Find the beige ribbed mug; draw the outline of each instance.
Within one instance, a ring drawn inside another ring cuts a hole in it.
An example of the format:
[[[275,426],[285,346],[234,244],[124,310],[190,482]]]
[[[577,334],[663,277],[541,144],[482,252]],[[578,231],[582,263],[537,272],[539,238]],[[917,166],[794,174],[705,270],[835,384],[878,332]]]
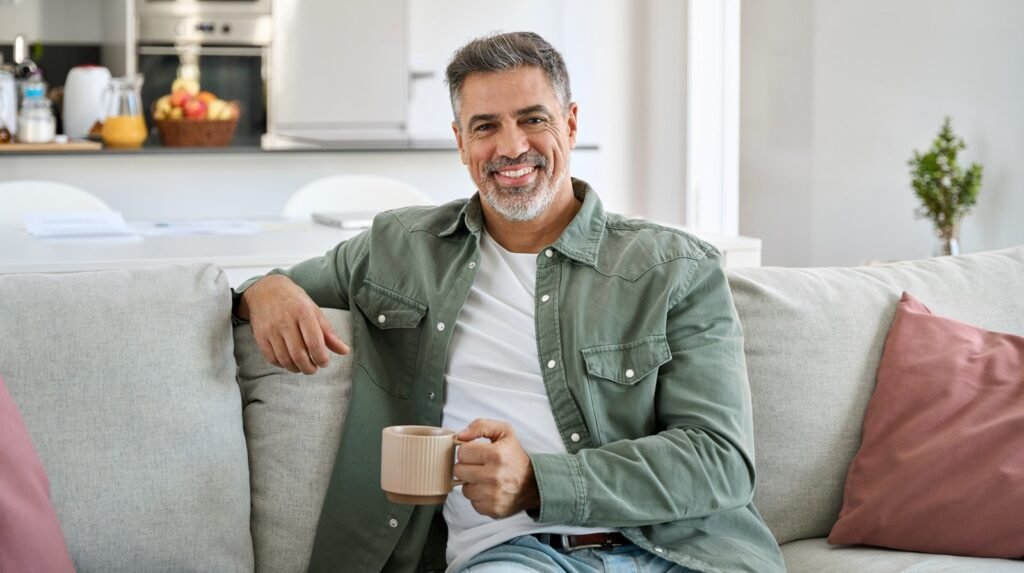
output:
[[[449,429],[427,426],[404,425],[387,427],[382,430],[381,463],[381,487],[391,502],[418,505],[443,503],[454,486],[463,484],[458,480],[453,479],[452,471],[455,460],[455,447],[463,443],[455,438],[455,432]]]

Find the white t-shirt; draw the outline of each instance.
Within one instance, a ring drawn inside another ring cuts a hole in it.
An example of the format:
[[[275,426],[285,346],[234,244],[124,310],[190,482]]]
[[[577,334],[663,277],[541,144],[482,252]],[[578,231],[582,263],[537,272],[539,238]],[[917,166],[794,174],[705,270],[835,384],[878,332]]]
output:
[[[482,233],[478,274],[452,333],[445,373],[446,391],[442,422],[444,427],[459,431],[478,417],[509,422],[525,451],[532,453],[565,453],[541,375],[535,331],[534,311],[537,254],[509,253],[484,232]],[[449,533],[446,556],[451,571],[480,551],[525,534],[544,532],[575,534],[611,531],[607,528],[589,528],[537,524],[524,512],[499,520],[477,514],[458,486],[447,498],[443,510]]]

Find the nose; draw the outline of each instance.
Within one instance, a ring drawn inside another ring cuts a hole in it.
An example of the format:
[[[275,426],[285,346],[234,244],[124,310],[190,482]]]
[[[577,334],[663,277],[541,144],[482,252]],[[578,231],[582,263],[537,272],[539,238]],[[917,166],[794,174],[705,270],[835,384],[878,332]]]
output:
[[[502,129],[498,136],[496,153],[500,155],[509,158],[516,158],[528,151],[530,147],[526,133],[517,126]]]

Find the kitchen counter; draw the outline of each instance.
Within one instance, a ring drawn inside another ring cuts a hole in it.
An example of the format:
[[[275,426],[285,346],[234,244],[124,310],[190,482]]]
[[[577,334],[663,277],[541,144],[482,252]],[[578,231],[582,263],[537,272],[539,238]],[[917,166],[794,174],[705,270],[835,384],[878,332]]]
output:
[[[167,147],[155,142],[151,143],[147,142],[143,147],[135,149],[121,149],[107,148],[83,150],[66,148],[56,145],[46,149],[32,150],[6,150],[0,158],[15,155],[72,155],[76,156],[101,155],[223,154],[252,153],[257,152],[280,153],[304,152],[308,153],[343,152],[378,152],[443,151],[454,152],[457,148],[454,140],[419,140],[407,139],[338,141],[318,142],[310,140],[304,140],[277,138],[272,139],[265,137],[263,142],[240,142],[224,147]],[[597,150],[599,146],[592,144],[576,145],[578,150]]]

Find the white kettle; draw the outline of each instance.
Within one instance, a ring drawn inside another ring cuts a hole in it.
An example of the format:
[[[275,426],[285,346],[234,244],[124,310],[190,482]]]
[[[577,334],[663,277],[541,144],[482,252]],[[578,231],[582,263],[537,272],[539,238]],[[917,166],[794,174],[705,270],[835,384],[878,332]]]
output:
[[[104,120],[103,99],[103,94],[111,79],[111,72],[106,67],[91,65],[73,67],[68,74],[64,88],[63,105],[63,119],[64,133],[71,138],[85,138],[96,121]]]

